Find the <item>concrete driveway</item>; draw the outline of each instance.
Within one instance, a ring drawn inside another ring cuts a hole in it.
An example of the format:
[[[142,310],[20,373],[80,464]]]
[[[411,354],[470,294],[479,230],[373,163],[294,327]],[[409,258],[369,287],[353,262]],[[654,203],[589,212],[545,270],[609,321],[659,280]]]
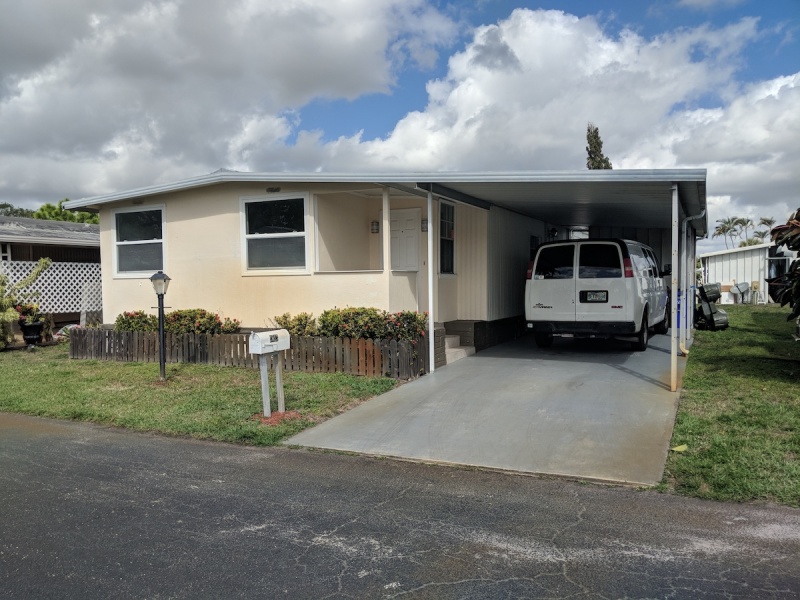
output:
[[[402,386],[287,440],[287,444],[418,460],[647,485],[660,482],[677,409],[678,393],[669,391],[670,361],[668,336],[653,336],[646,352],[631,352],[628,343],[556,339],[551,349],[538,349],[530,337],[493,347]],[[685,368],[685,358],[679,358],[679,381]]]

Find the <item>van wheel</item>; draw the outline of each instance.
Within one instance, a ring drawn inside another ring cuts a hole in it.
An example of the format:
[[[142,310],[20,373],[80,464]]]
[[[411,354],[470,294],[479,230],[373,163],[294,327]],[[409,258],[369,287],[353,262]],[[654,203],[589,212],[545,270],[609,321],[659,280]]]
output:
[[[667,304],[664,319],[653,327],[656,334],[663,335],[667,334],[669,329],[670,323],[671,310],[669,304]]]
[[[553,340],[553,334],[535,332],[534,335],[534,339],[537,347],[542,348],[547,348],[552,346]]]
[[[632,346],[635,351],[644,351],[647,349],[649,338],[649,333],[648,329],[649,327],[646,314],[643,317],[640,330],[636,337],[636,341],[632,343]]]

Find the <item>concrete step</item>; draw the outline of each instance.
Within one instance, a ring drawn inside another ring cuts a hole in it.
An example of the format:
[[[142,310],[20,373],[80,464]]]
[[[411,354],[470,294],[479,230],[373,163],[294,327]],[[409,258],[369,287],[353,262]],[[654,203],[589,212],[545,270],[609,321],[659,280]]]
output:
[[[460,347],[461,343],[460,342],[460,335],[445,335],[445,348],[455,348]]]
[[[470,356],[475,354],[475,347],[471,346],[459,346],[452,348],[447,348],[445,352],[446,356],[446,364],[450,364],[465,357]]]

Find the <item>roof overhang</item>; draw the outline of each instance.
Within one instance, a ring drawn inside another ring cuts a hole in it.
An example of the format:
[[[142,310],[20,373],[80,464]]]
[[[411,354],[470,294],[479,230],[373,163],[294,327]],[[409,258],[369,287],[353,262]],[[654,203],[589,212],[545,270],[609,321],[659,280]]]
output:
[[[181,181],[65,202],[68,209],[85,208],[96,209],[105,204],[231,182],[246,183],[365,183],[394,188],[404,192],[425,195],[429,191],[438,196],[488,209],[497,206],[553,224],[568,226],[628,226],[642,228],[669,228],[672,216],[672,189],[677,186],[679,202],[684,216],[698,216],[706,206],[706,169],[658,169],[644,170],[526,171],[522,172],[458,173],[453,172],[417,173],[336,174],[328,173],[252,173],[224,170]],[[704,217],[691,222],[697,233],[706,236],[708,219]]]

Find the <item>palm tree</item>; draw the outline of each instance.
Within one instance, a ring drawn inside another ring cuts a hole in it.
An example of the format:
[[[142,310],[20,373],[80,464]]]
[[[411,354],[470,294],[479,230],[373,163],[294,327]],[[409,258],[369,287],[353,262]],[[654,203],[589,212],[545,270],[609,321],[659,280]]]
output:
[[[733,236],[736,232],[736,225],[737,217],[728,217],[726,218],[717,220],[717,225],[712,236],[713,237],[721,236],[725,239],[726,249],[728,248],[728,237],[730,236],[733,242]]]
[[[735,223],[740,238],[743,234],[744,241],[747,242],[749,238],[749,234],[748,230],[755,227],[755,226],[751,218],[736,218]]]
[[[769,218],[761,217],[759,221],[758,226],[764,226],[768,229],[767,234],[772,229],[775,223],[776,222],[774,218]]]

